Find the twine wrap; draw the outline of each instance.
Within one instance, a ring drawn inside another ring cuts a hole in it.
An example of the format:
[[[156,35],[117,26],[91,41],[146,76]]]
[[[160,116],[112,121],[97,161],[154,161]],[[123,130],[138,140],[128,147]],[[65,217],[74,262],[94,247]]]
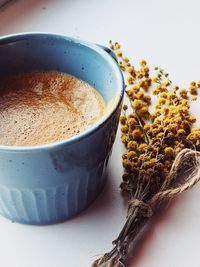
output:
[[[129,212],[128,212],[129,214],[131,210],[136,208],[137,206],[138,210],[138,213],[143,217],[149,218],[152,217],[153,213],[151,206],[143,201],[138,199],[133,199],[131,200],[130,200],[128,204],[128,208]]]
[[[129,200],[128,205],[128,211],[127,220],[124,226],[117,239],[113,243],[115,246],[111,252],[106,254],[100,258],[93,262],[92,267],[125,267],[124,262],[126,258],[126,251],[128,248],[128,243],[134,240],[135,237],[140,230],[147,221],[153,215],[153,211],[157,204],[161,203],[162,201],[171,199],[184,192],[192,188],[196,184],[200,181],[200,152],[190,149],[185,148],[176,157],[172,166],[169,174],[167,178],[164,182],[159,191],[146,203],[144,201],[137,199],[133,199]],[[191,172],[187,175],[187,179],[182,181],[179,185],[176,185],[177,181],[177,177],[180,170],[186,166]],[[130,236],[127,234],[130,233]]]

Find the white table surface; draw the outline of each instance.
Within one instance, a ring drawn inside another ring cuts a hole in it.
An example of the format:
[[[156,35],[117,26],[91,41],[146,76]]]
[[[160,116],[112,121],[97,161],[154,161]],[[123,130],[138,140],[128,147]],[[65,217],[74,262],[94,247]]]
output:
[[[44,31],[62,33],[67,35],[81,38],[89,41],[106,45],[109,39],[117,40],[123,45],[123,49],[134,62],[144,58],[148,60],[152,66],[159,65],[171,73],[171,79],[183,86],[187,86],[190,80],[200,80],[200,36],[199,32],[200,18],[200,2],[196,0],[170,0],[166,1],[156,0],[128,0],[124,1],[116,0],[56,0],[19,0],[11,2],[6,8],[0,10],[0,35],[17,32],[28,31]],[[0,217],[0,266],[5,267],[89,267],[91,262],[97,256],[111,248],[111,241],[116,237],[124,222],[126,212],[123,199],[120,194],[119,186],[122,172],[120,155],[121,151],[121,146],[118,135],[110,163],[110,177],[105,189],[92,206],[78,216],[64,223],[50,226],[30,226],[17,224]],[[130,267],[200,267],[199,255],[200,233],[200,184],[189,192],[185,193],[168,206],[168,209],[159,216],[147,233],[137,245],[133,252]],[[197,113],[199,102],[194,107]]]

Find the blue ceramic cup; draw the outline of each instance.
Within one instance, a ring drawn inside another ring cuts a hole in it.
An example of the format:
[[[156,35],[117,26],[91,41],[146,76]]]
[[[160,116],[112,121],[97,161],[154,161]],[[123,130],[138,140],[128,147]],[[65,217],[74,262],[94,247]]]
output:
[[[0,214],[14,221],[29,224],[50,224],[65,220],[85,209],[97,196],[105,183],[105,172],[116,133],[124,90],[123,76],[115,60],[109,53],[109,49],[103,48],[93,44],[61,35],[46,33],[26,33],[0,37],[0,78],[12,74],[33,71],[55,70],[65,72],[85,81],[95,87],[102,96],[107,106],[105,115],[95,124],[87,130],[71,138],[58,142],[45,145],[25,147],[6,146],[0,145]]]

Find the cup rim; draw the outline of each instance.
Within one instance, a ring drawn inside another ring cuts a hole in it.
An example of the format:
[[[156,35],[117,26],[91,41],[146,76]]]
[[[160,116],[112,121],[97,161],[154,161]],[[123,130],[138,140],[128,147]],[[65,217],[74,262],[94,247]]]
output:
[[[38,38],[63,38],[76,44],[80,44],[94,51],[99,54],[109,63],[116,74],[117,86],[119,89],[117,92],[117,99],[112,108],[108,111],[107,111],[105,116],[104,116],[93,125],[89,128],[82,132],[76,135],[69,138],[47,144],[38,145],[32,146],[16,146],[0,145],[0,151],[19,152],[35,151],[36,152],[45,150],[56,149],[64,145],[70,145],[79,141],[89,136],[95,132],[105,124],[112,116],[118,108],[122,101],[124,94],[125,89],[125,85],[123,75],[115,59],[110,55],[102,48],[95,44],[76,38],[72,37],[62,34],[50,32],[24,32],[20,33],[11,34],[0,36],[0,46],[22,41],[24,41],[23,37],[31,39]]]

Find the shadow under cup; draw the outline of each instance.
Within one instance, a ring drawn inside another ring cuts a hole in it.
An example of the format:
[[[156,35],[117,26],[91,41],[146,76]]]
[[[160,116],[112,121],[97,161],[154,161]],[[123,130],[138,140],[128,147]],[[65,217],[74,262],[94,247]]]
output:
[[[115,99],[114,103],[102,119],[89,129],[69,139],[59,142],[41,146],[29,147],[0,146],[0,214],[15,221],[30,224],[49,224],[62,221],[78,213],[87,207],[97,196],[105,183],[105,172],[117,129],[124,89],[123,77],[114,59],[99,46],[61,35],[35,33],[5,36],[0,38],[0,78],[12,74],[33,71],[55,70],[65,72],[85,81],[97,89],[102,96],[106,104]]]

